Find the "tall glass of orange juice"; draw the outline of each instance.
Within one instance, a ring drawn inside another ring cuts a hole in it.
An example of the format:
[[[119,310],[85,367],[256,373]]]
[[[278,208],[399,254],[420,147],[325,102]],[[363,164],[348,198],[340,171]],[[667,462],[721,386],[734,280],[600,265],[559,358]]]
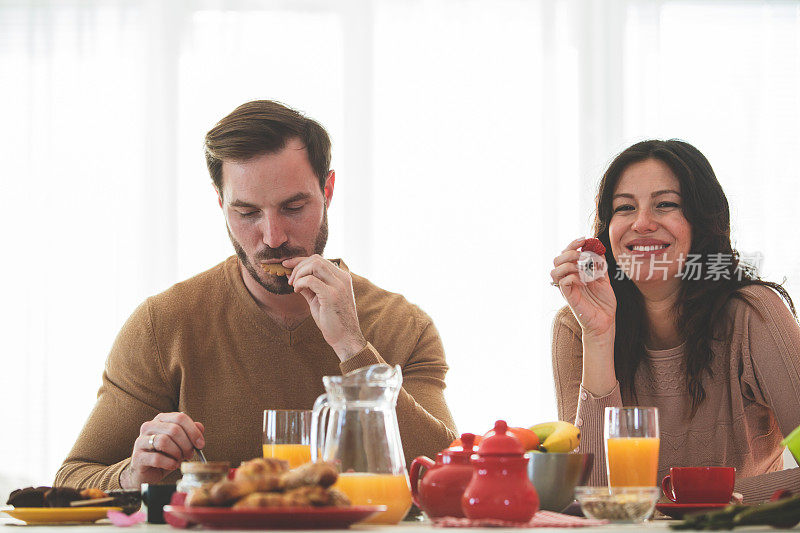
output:
[[[310,433],[312,413],[310,410],[265,410],[263,422],[263,457],[268,458],[276,458],[288,461],[290,469],[311,461],[310,442]]]
[[[658,409],[653,407],[606,407],[605,412],[605,423],[604,427],[606,462],[609,486],[657,486],[657,476],[660,438],[659,432]]]

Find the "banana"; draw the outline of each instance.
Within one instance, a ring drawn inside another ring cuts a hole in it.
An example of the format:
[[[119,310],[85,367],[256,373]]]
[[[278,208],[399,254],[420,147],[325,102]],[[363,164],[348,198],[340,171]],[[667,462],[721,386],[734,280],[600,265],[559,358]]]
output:
[[[541,442],[540,449],[547,452],[569,452],[577,448],[580,442],[580,430],[570,423],[563,421],[556,421],[536,425],[528,428],[538,436]]]
[[[542,444],[555,430],[558,422],[548,422],[535,425],[529,428],[532,431],[536,434]]]

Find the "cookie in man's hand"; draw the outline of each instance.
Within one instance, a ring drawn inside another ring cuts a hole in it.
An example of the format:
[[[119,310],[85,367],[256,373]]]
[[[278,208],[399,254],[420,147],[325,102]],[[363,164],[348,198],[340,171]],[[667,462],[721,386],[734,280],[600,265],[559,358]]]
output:
[[[261,268],[266,272],[278,276],[284,276],[288,277],[292,273],[292,269],[285,267],[279,263],[261,263]]]

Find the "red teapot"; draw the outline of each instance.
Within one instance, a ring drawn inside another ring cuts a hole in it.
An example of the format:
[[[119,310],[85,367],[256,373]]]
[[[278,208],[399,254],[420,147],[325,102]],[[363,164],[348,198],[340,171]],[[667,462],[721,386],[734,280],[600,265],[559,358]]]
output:
[[[464,517],[461,504],[463,494],[473,475],[473,467],[470,461],[471,456],[476,452],[474,447],[475,435],[470,433],[463,433],[461,437],[462,447],[448,448],[437,454],[436,462],[425,456],[416,457],[412,462],[409,474],[413,501],[419,507],[431,518],[448,516],[457,517]],[[423,467],[427,470],[424,475],[420,475]]]
[[[476,456],[471,459],[474,470],[471,480],[462,498],[462,508],[467,518],[474,519],[489,518],[522,523],[528,522],[539,511],[539,497],[527,474],[528,459],[519,440],[507,432],[508,427],[505,421],[497,420],[494,429],[494,435],[483,439]]]

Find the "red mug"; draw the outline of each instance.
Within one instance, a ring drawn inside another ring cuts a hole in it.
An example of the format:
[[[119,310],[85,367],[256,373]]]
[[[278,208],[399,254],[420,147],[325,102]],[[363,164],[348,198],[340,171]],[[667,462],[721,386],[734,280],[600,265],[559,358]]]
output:
[[[733,493],[735,480],[735,468],[731,467],[670,467],[670,474],[664,477],[662,481],[662,491],[669,500],[679,504],[696,503],[726,503],[730,501]]]

